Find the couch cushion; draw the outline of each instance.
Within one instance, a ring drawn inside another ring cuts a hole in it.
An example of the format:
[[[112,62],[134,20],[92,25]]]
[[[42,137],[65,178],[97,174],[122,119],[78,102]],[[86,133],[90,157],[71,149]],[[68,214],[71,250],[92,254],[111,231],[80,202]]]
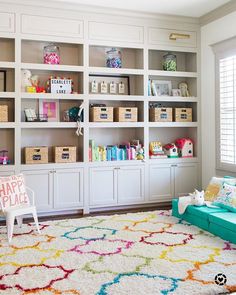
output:
[[[208,227],[209,223],[207,219],[204,219],[196,215],[188,213],[188,211],[187,209],[183,215],[179,214],[178,209],[178,199],[173,199],[172,202],[172,215],[176,217],[184,220],[188,222],[205,230],[208,230]],[[190,207],[189,205],[188,208]]]
[[[180,215],[178,212],[178,199],[172,199],[172,215],[178,218],[182,218],[183,215]]]
[[[222,208],[212,208],[205,206],[199,206],[201,207],[193,206],[188,206],[187,210],[186,210],[188,214],[192,214],[202,218],[205,219],[209,219],[209,214],[221,212],[223,213],[228,211],[227,210]]]
[[[208,231],[213,234],[220,237],[225,240],[227,240],[231,242],[236,244],[236,232],[234,232],[226,228],[222,227],[221,228],[218,226],[220,225],[213,223],[211,223],[210,222]],[[219,231],[219,227],[220,229],[220,230]]]
[[[212,208],[205,206],[199,206],[201,207],[189,205],[186,210],[184,214],[180,215],[178,212],[178,199],[173,199],[172,202],[172,214],[173,216],[185,219],[184,217],[187,215],[194,215],[204,219],[208,219],[208,215],[212,213],[223,212],[227,212],[227,210],[222,208]]]
[[[225,183],[231,185],[236,186],[236,178],[235,178],[228,176],[223,177],[225,178],[213,177],[212,178],[205,191],[205,192],[204,196],[206,201],[214,201],[217,196],[218,196],[223,184]]]
[[[236,186],[229,185],[225,183],[222,187],[219,194],[216,199],[215,199],[213,204],[222,208],[224,208],[230,211],[235,212],[236,212]]]
[[[209,219],[210,223],[212,223],[217,224],[220,230],[223,228],[225,228],[231,231],[236,233],[236,213],[230,212],[222,212],[218,213],[213,213],[209,215]]]

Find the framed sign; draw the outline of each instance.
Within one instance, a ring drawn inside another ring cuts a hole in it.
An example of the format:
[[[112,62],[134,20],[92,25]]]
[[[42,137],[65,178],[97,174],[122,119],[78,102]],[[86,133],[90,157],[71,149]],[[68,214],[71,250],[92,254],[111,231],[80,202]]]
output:
[[[171,81],[156,80],[152,80],[151,83],[151,87],[152,95],[155,96],[169,96],[171,95],[172,85]]]
[[[0,92],[6,92],[6,71],[0,70]]]
[[[90,89],[90,93],[93,94],[100,94],[125,95],[130,95],[130,81],[129,76],[121,75],[100,75],[90,74],[89,77]]]
[[[39,114],[48,118],[48,122],[59,122],[59,102],[56,100],[47,100],[41,99],[43,100],[39,100]]]
[[[57,94],[55,93],[62,94],[71,94],[73,91],[73,83],[72,79],[70,79],[57,77],[55,78],[50,78],[48,82],[48,89],[50,93],[52,93]]]

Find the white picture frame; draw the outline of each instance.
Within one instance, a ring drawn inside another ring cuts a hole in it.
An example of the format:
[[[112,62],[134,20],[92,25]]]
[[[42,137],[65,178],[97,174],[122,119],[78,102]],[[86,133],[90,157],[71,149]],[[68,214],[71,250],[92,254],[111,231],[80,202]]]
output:
[[[52,100],[40,99],[39,102],[39,115],[47,116],[48,120],[48,122],[58,122],[60,121],[59,110],[59,101],[57,100]]]
[[[159,80],[153,80],[151,81],[151,85],[152,95],[155,96],[171,96],[172,85],[171,81]]]

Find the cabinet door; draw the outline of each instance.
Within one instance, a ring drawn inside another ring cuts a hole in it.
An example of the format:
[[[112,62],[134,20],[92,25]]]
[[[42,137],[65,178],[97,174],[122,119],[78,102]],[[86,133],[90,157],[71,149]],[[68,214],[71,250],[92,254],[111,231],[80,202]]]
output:
[[[33,170],[31,171],[22,171],[25,177],[26,185],[30,188],[35,192],[35,202],[37,210],[38,211],[46,211],[53,208],[53,171],[47,170]]]
[[[164,165],[150,165],[149,170],[149,187],[150,195],[149,199],[152,201],[167,201],[171,200],[174,197],[173,192],[174,194],[173,185],[173,170],[171,166],[172,165],[166,164]]]
[[[89,183],[90,183],[89,191],[90,199],[90,205],[106,205],[115,204],[117,203],[116,184],[116,171],[114,167],[104,167],[102,168],[91,168],[89,177],[90,177]]]
[[[191,164],[187,163],[188,164],[179,164],[174,167],[175,173],[174,179],[175,183],[175,196],[177,197],[185,195],[188,195],[189,193],[194,191],[194,189],[198,187],[198,168],[196,163]]]
[[[54,174],[54,208],[58,209],[77,208],[82,206],[83,202],[83,169],[57,169]]]
[[[15,32],[15,15],[12,13],[0,12],[0,31],[3,32]]]
[[[144,166],[124,166],[117,168],[116,167],[117,173],[117,187],[118,203],[131,203],[144,200]]]

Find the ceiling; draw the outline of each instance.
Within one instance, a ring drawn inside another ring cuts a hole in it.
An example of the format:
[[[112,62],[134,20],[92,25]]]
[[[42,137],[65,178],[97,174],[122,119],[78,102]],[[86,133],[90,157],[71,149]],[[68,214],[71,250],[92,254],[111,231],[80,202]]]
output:
[[[132,11],[144,12],[151,13],[159,13],[164,14],[185,16],[194,17],[200,17],[213,10],[225,4],[231,0],[54,0],[54,2],[70,3],[74,3],[92,6],[111,8],[118,9],[124,9]]]

